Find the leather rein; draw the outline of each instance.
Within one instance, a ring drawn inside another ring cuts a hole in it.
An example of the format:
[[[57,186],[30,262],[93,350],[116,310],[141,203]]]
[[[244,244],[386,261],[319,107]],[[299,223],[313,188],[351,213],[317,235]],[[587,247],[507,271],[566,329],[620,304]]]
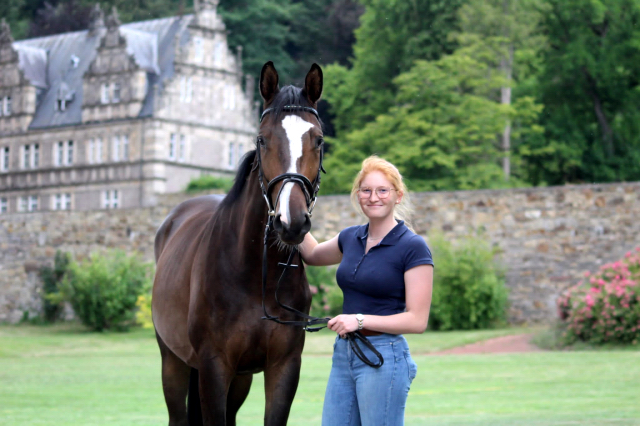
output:
[[[277,266],[283,266],[284,268],[278,280],[274,294],[276,302],[280,307],[304,319],[296,321],[282,320],[278,317],[268,314],[265,303],[267,280],[267,257],[268,237],[273,225],[273,221],[276,215],[275,208],[270,199],[277,183],[282,182],[276,198],[278,200],[286,183],[293,182],[301,187],[305,196],[308,212],[311,218],[317,199],[317,195],[320,188],[321,172],[326,173],[323,167],[323,148],[320,149],[320,158],[318,170],[316,177],[312,183],[306,176],[299,173],[283,173],[270,180],[265,187],[259,145],[256,150],[256,164],[261,190],[269,211],[265,228],[263,246],[262,275],[262,306],[264,315],[261,319],[273,321],[279,324],[294,326],[301,326],[306,332],[316,332],[327,327],[326,325],[330,318],[320,318],[309,315],[279,301],[278,292],[282,281],[289,268],[298,268],[298,265],[291,263],[297,253],[299,262],[303,261],[297,247],[293,247],[286,263],[279,262]],[[347,333],[348,339],[355,354],[366,364],[375,368],[382,367],[384,359],[367,338],[358,331]],[[282,111],[303,111],[312,113],[320,121],[318,113],[314,108],[302,106],[287,106],[282,107]],[[373,363],[367,358],[358,344],[358,339],[378,357],[378,363]],[[266,114],[273,112],[274,108],[266,108],[259,119],[261,123]]]

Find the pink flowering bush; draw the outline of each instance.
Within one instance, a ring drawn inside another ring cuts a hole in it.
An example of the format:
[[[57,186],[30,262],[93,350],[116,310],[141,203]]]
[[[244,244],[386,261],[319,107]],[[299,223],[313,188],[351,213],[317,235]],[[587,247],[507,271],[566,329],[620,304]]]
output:
[[[633,251],[628,252],[623,259],[602,266],[599,271],[593,274],[586,272],[585,277],[580,283],[571,287],[558,298],[558,312],[561,320],[565,326],[564,337],[569,344],[579,340],[594,343],[626,343],[637,344],[640,339],[640,246]]]

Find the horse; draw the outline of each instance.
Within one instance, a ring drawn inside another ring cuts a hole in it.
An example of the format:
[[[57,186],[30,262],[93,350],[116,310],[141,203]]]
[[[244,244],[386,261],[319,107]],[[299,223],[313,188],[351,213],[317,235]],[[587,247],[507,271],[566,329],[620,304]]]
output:
[[[169,425],[235,425],[237,412],[248,395],[254,374],[264,372],[266,402],[264,424],[271,426],[286,424],[298,384],[305,336],[305,327],[282,325],[288,321],[296,325],[296,314],[282,308],[282,302],[308,314],[311,302],[311,295],[301,259],[295,248],[311,228],[311,213],[319,186],[323,147],[322,124],[316,111],[323,84],[322,70],[315,62],[307,74],[302,88],[287,86],[280,89],[278,73],[271,61],[262,67],[259,84],[264,109],[254,149],[242,158],[232,187],[226,195],[206,195],[185,201],[172,210],[157,231],[154,248],[157,265],[152,294],[152,316],[162,361],[162,385],[169,416]],[[283,273],[282,264],[292,264],[293,252],[297,257],[297,267],[286,268],[286,279],[279,280]]]

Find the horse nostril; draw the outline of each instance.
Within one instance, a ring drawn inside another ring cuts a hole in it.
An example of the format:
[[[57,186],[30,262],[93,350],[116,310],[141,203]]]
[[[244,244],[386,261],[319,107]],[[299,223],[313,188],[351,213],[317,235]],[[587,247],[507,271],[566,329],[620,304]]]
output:
[[[303,233],[307,233],[311,228],[311,217],[309,213],[305,213],[305,221],[303,225],[302,230]]]
[[[278,232],[282,232],[283,228],[283,225],[281,219],[281,214],[277,214],[275,217],[274,222],[274,229]]]

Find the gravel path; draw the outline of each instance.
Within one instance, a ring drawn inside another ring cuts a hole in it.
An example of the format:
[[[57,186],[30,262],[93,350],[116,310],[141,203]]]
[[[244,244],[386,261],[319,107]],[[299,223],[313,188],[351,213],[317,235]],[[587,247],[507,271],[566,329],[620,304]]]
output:
[[[520,334],[495,338],[442,351],[433,353],[430,355],[473,354],[484,354],[507,353],[538,352],[542,350],[530,342],[533,334]]]

